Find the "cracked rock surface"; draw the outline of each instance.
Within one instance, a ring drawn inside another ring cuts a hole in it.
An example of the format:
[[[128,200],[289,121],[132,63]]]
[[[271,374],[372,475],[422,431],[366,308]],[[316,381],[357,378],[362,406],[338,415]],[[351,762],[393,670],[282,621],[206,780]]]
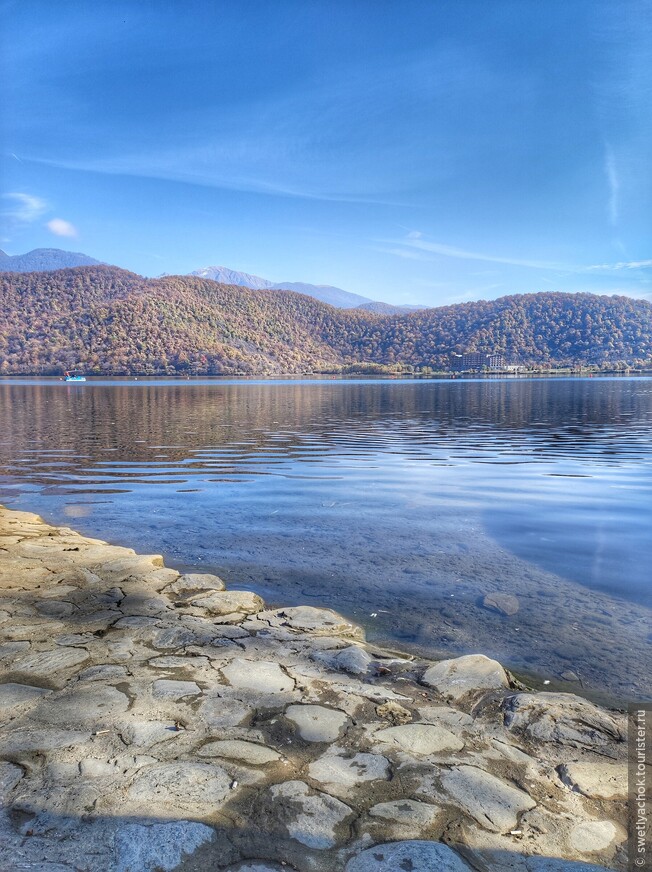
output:
[[[37,515],[0,508],[0,872],[282,872],[444,872],[593,872],[625,869],[626,753],[624,717],[571,694],[531,692],[515,685],[499,664],[479,654],[433,663],[365,646],[362,629],[331,610],[304,606],[271,610],[252,592],[227,590],[219,576],[170,570],[159,555],[143,555],[46,524]]]

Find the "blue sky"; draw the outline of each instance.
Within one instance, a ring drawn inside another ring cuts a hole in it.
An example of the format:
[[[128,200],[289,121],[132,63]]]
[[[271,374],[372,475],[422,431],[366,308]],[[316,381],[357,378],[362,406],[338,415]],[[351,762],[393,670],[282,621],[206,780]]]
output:
[[[274,279],[331,284],[380,300],[433,305],[533,291],[590,291],[652,298],[652,2],[648,0],[491,0],[265,0],[138,2],[7,0],[1,3],[2,249],[13,254],[44,246],[76,250],[144,274],[181,273],[216,263]]]

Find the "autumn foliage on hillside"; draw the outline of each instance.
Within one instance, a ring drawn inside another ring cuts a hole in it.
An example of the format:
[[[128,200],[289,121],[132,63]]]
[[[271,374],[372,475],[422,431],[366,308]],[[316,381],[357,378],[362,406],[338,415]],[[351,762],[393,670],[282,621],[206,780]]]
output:
[[[147,279],[113,267],[92,266],[41,273],[0,275],[0,373],[53,374],[72,368],[103,374],[264,374],[338,370],[342,367],[384,365],[424,370],[445,368],[451,351],[502,352],[510,363],[536,366],[646,364],[652,357],[652,305],[642,300],[584,294],[536,293],[385,316],[359,310],[341,310],[293,292],[251,290],[190,276]]]

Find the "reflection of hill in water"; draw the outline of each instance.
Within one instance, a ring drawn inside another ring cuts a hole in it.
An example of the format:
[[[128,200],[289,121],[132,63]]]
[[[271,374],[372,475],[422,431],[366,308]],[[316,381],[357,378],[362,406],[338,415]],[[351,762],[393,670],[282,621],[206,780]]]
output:
[[[17,450],[71,452],[70,466],[87,470],[99,461],[107,461],[107,448],[115,451],[112,461],[150,462],[157,445],[168,462],[208,459],[203,451],[225,449],[242,460],[266,449],[283,450],[300,460],[309,445],[311,461],[315,450],[347,449],[362,452],[409,443],[411,449],[458,451],[486,450],[510,453],[523,449],[542,459],[565,457],[610,460],[628,459],[645,450],[645,432],[650,412],[650,394],[636,390],[641,382],[591,380],[561,381],[548,380],[523,382],[357,383],[277,385],[273,383],[230,385],[215,384],[86,386],[81,390],[60,385],[0,385],[0,417],[11,424],[11,438],[0,441],[0,462],[13,463]]]
[[[649,581],[646,537],[652,503],[638,492],[649,480],[652,381],[586,380],[407,382],[214,383],[43,385],[0,384],[0,417],[12,425],[0,439],[0,474],[28,491],[19,505],[83,527],[83,531],[148,551],[161,551],[175,564],[212,568],[232,583],[257,589],[272,602],[328,604],[367,624],[372,637],[440,654],[480,649],[519,669],[557,677],[567,668],[579,673],[588,688],[605,688],[620,698],[649,695],[647,624],[651,612],[618,598],[625,595],[644,603]],[[522,608],[513,620],[489,612],[479,604],[483,593],[496,590],[518,595]],[[590,575],[599,557],[604,576]]]

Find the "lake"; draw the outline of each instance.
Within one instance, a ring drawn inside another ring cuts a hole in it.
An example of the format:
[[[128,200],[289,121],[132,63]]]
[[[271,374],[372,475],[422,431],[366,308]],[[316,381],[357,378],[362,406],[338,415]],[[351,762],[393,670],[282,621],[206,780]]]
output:
[[[332,607],[363,624],[371,641],[436,657],[471,652],[487,653],[541,687],[584,693],[609,702],[652,697],[652,443],[652,378],[585,378],[408,380],[96,380],[74,385],[46,379],[0,380],[0,501],[13,508],[37,511],[46,519],[145,552],[161,552],[169,565],[217,572],[229,585],[256,590],[272,605],[306,603]],[[483,606],[484,595],[498,592],[517,597],[519,612],[508,617]]]

